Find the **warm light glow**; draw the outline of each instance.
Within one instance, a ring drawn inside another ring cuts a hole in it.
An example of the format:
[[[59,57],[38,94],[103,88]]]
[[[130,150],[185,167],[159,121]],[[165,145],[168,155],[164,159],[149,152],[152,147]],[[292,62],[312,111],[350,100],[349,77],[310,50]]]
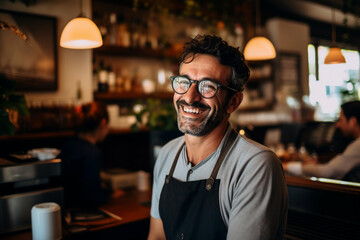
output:
[[[329,51],[329,52],[325,58],[324,63],[327,64],[339,64],[346,63],[345,57],[342,54],[340,48],[336,47],[331,47]]]
[[[253,61],[260,60],[265,60],[272,59],[276,57],[276,54],[275,49],[271,41],[264,37],[253,37],[246,45],[244,51],[245,60]]]
[[[310,180],[315,181],[323,182],[327,183],[331,183],[344,185],[355,186],[360,187],[360,183],[354,182],[345,181],[341,180],[333,179],[324,178],[310,177]]]
[[[65,48],[76,49],[88,49],[100,47],[103,43],[102,39],[101,34],[95,23],[88,18],[83,17],[79,17],[70,21],[65,27],[62,33],[60,40],[60,46]]]

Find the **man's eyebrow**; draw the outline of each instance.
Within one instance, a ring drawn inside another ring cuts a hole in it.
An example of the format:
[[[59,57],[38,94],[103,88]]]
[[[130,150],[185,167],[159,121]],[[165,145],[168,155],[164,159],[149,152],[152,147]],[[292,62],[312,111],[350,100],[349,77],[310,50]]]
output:
[[[187,79],[192,79],[186,74],[179,74],[179,76],[189,78]]]
[[[208,80],[213,81],[218,83],[219,82],[215,79],[208,77],[203,77],[205,78],[200,78],[202,79],[196,81],[199,81],[204,80]],[[178,76],[189,78],[187,79],[194,80],[190,78],[189,75],[185,74],[181,74]]]

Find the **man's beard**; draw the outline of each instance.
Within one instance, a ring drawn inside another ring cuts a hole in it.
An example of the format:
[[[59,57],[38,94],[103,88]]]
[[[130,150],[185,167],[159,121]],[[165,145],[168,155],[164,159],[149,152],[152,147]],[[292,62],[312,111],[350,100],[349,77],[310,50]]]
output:
[[[195,136],[203,136],[208,134],[209,133],[219,125],[223,120],[225,116],[224,109],[225,111],[225,105],[220,106],[219,108],[214,111],[211,115],[207,115],[202,121],[200,124],[196,125],[196,121],[188,118],[181,120],[180,116],[181,108],[180,104],[184,106],[187,106],[197,108],[209,109],[210,107],[209,106],[199,102],[195,102],[191,104],[187,104],[184,100],[179,100],[176,102],[177,106],[177,114],[178,112],[177,118],[178,126],[179,130],[185,134],[187,134]],[[191,122],[192,120],[195,124],[192,124]]]

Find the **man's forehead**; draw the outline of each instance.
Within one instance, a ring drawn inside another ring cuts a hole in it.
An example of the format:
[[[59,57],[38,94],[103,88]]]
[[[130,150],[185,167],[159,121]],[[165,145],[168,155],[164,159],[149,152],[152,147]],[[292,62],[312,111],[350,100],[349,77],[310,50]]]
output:
[[[226,75],[230,74],[231,70],[231,68],[232,67],[221,64],[219,60],[214,56],[206,54],[196,54],[196,55],[186,58],[186,60],[185,61],[181,63],[179,71],[181,73],[184,68],[187,70],[194,70],[207,72],[210,74],[215,74]]]

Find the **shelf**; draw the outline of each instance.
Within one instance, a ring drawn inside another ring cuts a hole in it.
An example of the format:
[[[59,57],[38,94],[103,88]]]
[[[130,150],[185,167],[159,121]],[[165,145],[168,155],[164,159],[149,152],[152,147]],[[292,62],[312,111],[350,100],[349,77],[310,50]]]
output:
[[[96,92],[95,94],[94,92],[94,99],[100,101],[108,101],[127,100],[148,99],[148,98],[165,99],[169,100],[173,98],[173,93],[171,92],[161,92],[149,94],[142,93],[126,92],[119,93],[113,92],[100,93]]]
[[[65,130],[63,131],[53,131],[35,132],[19,133],[15,133],[15,135],[11,136],[0,136],[0,140],[4,141],[7,140],[20,140],[39,139],[49,138],[60,137],[70,137],[75,135],[75,131],[69,130]]]
[[[250,112],[263,111],[267,111],[272,109],[273,105],[273,103],[266,103],[262,104],[258,104],[240,105],[240,106],[237,111],[242,112]]]
[[[72,130],[65,130],[61,131],[53,131],[35,132],[19,133],[15,133],[15,135],[11,136],[0,136],[0,141],[6,141],[10,140],[12,141],[27,140],[38,139],[59,138],[67,138],[72,137],[76,135],[76,132]],[[130,128],[110,128],[109,135],[126,134],[133,133],[133,132]],[[144,127],[145,128],[140,128],[139,131],[144,132],[149,131],[148,129]]]
[[[178,59],[180,54],[172,50],[158,50],[147,48],[128,48],[119,46],[115,46],[112,45],[108,46],[103,46],[99,48],[93,50],[95,55],[113,56],[132,57],[146,58],[159,59],[165,59],[174,60],[174,61]]]

